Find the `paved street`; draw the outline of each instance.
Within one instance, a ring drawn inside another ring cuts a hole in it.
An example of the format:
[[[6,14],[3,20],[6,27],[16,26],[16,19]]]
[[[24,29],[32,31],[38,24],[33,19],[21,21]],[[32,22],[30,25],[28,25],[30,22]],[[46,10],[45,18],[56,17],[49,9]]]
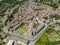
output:
[[[29,45],[34,45],[35,43],[41,36],[46,30],[46,29],[48,26],[49,25],[54,23],[56,22],[50,22],[49,24],[45,24],[45,26],[39,33],[38,35],[37,33],[37,37],[36,40],[32,41],[31,40]]]
[[[8,30],[3,30],[3,31],[12,35],[14,35],[22,37],[30,40],[30,41],[29,45],[34,45],[35,43],[41,36],[46,30],[46,29],[48,26],[49,25],[55,23],[55,22],[50,22],[49,24],[46,23],[44,28],[42,28],[40,32],[37,34],[35,34],[37,35],[33,37],[35,38],[30,38],[26,36],[21,35],[15,32],[14,33],[10,32],[6,31]],[[59,13],[60,15],[60,11],[58,12],[59,11],[54,11],[50,8],[47,8],[47,10],[45,14],[45,15],[56,14],[54,13],[58,14]],[[34,1],[32,0],[28,1],[31,3]],[[56,20],[56,22],[58,22],[60,22],[60,20]],[[3,8],[3,10],[4,10],[4,9]],[[11,11],[11,13],[12,13],[12,12]],[[35,14],[36,14],[36,13],[35,12]],[[44,13],[43,12],[43,14],[44,14]]]

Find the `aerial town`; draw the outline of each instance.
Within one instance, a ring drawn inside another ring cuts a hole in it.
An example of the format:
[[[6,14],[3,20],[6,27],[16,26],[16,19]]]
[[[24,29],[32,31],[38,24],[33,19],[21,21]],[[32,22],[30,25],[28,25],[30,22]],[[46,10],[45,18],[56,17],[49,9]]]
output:
[[[0,0],[0,45],[60,45],[60,0]]]

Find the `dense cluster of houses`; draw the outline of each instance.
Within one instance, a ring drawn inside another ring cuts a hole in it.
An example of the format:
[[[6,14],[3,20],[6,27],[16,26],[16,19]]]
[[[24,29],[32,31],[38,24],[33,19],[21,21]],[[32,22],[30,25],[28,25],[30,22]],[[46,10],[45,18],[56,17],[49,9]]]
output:
[[[7,23],[4,27],[3,31],[5,32],[6,34],[5,38],[8,40],[14,40],[20,41],[20,43],[24,45],[24,44],[28,44],[29,42],[29,40],[28,40],[23,37],[24,38],[20,37],[20,34],[19,36],[13,35],[11,35],[9,33],[10,32],[12,32],[12,34],[22,25],[20,24],[25,24],[26,26],[26,31],[23,35],[27,36],[28,37],[32,37],[37,35],[35,34],[37,34],[42,30],[40,29],[44,28],[45,24],[43,22],[44,20],[45,22],[44,17],[48,17],[48,15],[51,11],[52,10],[48,10],[46,5],[41,4],[43,5],[40,4],[32,3],[30,4],[23,5],[21,8],[19,5],[17,5],[8,12],[7,13],[7,14],[11,14],[12,13],[17,9],[18,9],[18,12],[13,15],[13,17],[12,21],[8,22]],[[3,24],[6,24],[4,23],[8,18],[8,17],[7,15],[4,19],[3,17]],[[35,26],[38,24],[39,25],[36,29]],[[9,32],[7,33],[5,31]],[[8,34],[9,34],[8,36],[7,34]],[[47,11],[47,12],[46,13],[46,11]],[[10,42],[11,42],[12,41],[10,41]]]

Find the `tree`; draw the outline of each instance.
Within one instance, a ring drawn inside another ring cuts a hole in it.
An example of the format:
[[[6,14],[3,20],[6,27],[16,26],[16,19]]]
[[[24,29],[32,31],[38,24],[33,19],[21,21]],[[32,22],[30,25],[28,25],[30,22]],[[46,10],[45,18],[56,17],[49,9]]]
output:
[[[0,25],[0,33],[2,31],[2,27]]]

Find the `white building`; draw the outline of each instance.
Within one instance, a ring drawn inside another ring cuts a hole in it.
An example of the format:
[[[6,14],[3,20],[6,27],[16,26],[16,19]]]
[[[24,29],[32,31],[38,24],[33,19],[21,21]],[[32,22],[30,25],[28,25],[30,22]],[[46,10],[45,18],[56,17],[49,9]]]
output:
[[[8,40],[10,41],[6,44],[8,45],[12,45],[14,41],[15,40]]]

